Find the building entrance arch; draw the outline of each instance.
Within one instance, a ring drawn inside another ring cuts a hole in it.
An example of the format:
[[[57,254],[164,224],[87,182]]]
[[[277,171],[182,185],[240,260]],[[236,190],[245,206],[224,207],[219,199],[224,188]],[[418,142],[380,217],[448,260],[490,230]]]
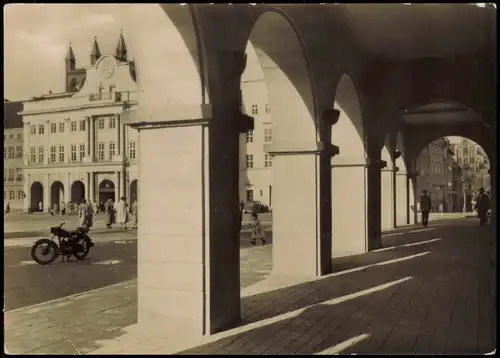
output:
[[[71,187],[71,202],[74,203],[78,203],[82,201],[85,197],[85,186],[83,182],[79,180],[78,180],[74,182],[73,183]]]
[[[31,185],[30,194],[30,212],[34,212],[43,211],[44,206],[43,197],[43,186],[39,181],[35,182]],[[41,208],[40,210],[39,203],[42,203]]]
[[[104,203],[109,199],[111,199],[114,203],[116,199],[115,194],[115,186],[113,182],[111,180],[105,179],[99,185],[99,201],[100,203]]]
[[[55,210],[59,209],[61,204],[64,199],[64,185],[59,181],[55,181],[51,186],[50,208],[57,209]]]

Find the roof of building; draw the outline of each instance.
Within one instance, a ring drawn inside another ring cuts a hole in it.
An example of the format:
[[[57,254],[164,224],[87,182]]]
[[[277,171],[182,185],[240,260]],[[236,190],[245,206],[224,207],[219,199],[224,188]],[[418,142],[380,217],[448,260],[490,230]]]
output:
[[[23,126],[22,116],[17,114],[23,110],[23,102],[19,101],[15,102],[8,101],[4,101],[4,110],[3,117],[4,129],[22,128]]]

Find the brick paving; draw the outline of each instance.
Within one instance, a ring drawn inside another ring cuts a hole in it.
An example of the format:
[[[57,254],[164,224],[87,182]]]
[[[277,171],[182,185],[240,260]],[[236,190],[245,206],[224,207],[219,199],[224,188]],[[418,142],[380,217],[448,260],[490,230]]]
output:
[[[335,274],[304,282],[292,277],[260,276],[261,281],[242,289],[242,324],[237,328],[203,338],[165,337],[159,332],[151,332],[135,323],[136,313],[129,313],[130,326],[113,330],[114,323],[109,319],[93,329],[92,337],[86,337],[83,321],[76,320],[80,325],[62,324],[63,320],[50,319],[40,313],[22,311],[6,313],[6,342],[9,350],[20,345],[13,337],[20,337],[27,329],[45,331],[52,337],[59,335],[59,340],[44,348],[32,349],[32,352],[69,352],[72,348],[68,341],[79,343],[83,350],[92,354],[120,353],[139,354],[169,353],[190,354],[279,354],[392,353],[473,354],[491,352],[497,346],[494,327],[496,311],[490,286],[492,281],[491,240],[494,234],[491,227],[478,227],[475,220],[463,221],[409,234],[385,237],[383,250],[349,258],[334,260]],[[103,289],[98,294],[89,294],[80,299],[81,304],[88,305],[86,318],[90,321],[104,302],[118,310],[125,305],[119,293],[124,288],[115,287],[107,289],[116,300],[113,304],[99,298],[107,291]],[[270,267],[271,245],[249,249],[248,270],[257,266],[264,271]],[[71,312],[67,305],[63,312]],[[122,317],[118,311],[114,319]],[[93,342],[83,343],[84,338]],[[66,333],[49,334],[53,331]],[[261,256],[260,264],[257,255]]]

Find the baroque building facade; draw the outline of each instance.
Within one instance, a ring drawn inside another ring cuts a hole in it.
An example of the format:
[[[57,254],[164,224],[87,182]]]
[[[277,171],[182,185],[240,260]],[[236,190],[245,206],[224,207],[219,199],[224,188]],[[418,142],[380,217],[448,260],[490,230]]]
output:
[[[24,128],[24,211],[38,211],[40,207],[45,213],[65,202],[78,202],[85,198],[94,202],[103,202],[110,198],[115,201],[122,196],[126,196],[128,201],[133,202],[137,197],[137,184],[138,172],[136,159],[138,152],[138,134],[135,129],[125,126],[120,116],[124,109],[134,108],[137,104],[134,62],[127,59],[127,50],[123,34],[120,34],[115,54],[111,55],[102,54],[95,37],[90,58],[90,65],[78,68],[71,44],[65,59],[65,91],[61,93],[51,93],[32,98],[24,103],[24,108],[22,113]]]
[[[22,118],[18,113],[23,109],[23,103],[18,101],[16,102],[4,100],[3,118],[4,138],[4,207],[8,204],[12,210],[18,210],[22,209],[25,195],[24,190],[23,159],[23,125]]]

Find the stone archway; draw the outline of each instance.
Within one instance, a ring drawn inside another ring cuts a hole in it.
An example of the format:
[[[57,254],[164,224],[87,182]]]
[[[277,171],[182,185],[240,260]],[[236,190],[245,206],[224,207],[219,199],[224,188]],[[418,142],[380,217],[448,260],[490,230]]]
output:
[[[273,135],[269,152],[273,155],[272,181],[273,195],[273,273],[278,274],[282,273],[315,276],[319,274],[318,267],[317,245],[318,235],[316,228],[320,213],[316,203],[319,198],[318,184],[320,180],[320,169],[316,166],[317,158],[317,132],[314,98],[308,63],[296,30],[288,19],[279,12],[269,11],[260,15],[255,22],[249,37],[246,50],[247,56],[247,66],[242,77],[248,72],[256,71],[252,66],[260,67],[267,92]],[[292,182],[301,187],[300,194],[296,191]],[[259,62],[251,63],[252,58]],[[293,226],[292,222],[301,223]],[[331,256],[328,252],[328,262]],[[299,167],[305,169],[297,171]],[[297,265],[300,260],[303,264]]]
[[[77,180],[72,183],[71,188],[71,202],[74,203],[78,203],[85,199],[85,186],[83,182],[79,180]]]
[[[134,179],[130,184],[130,204],[134,203],[133,202],[138,200],[138,183],[137,179]]]
[[[367,203],[368,197],[368,176],[365,143],[366,134],[364,129],[360,103],[357,90],[352,78],[345,73],[339,80],[335,94],[335,108],[340,111],[339,121],[332,127],[332,143],[340,147],[340,154],[332,159],[332,251],[333,257],[345,256],[363,253],[369,250],[367,225],[368,213]]]
[[[44,207],[43,186],[40,182],[36,181],[36,182],[32,183],[30,190],[30,212],[34,212],[43,211]],[[39,206],[40,203],[42,203],[41,208],[41,210]]]
[[[60,204],[64,201],[64,184],[59,181],[54,181],[51,186],[50,207],[52,209],[58,209],[60,208]]]
[[[117,198],[116,199],[115,189],[115,185],[111,180],[105,179],[99,185],[99,201],[100,203],[104,203],[109,199],[111,199],[114,203]]]

